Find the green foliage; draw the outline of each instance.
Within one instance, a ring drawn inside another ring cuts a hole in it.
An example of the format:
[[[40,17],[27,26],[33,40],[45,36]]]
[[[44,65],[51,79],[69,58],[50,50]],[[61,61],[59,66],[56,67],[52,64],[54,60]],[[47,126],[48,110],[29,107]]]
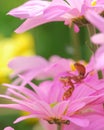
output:
[[[2,130],[7,126],[11,126],[16,130],[32,130],[33,125],[31,123],[30,125],[25,121],[19,122],[21,123],[13,124],[13,120],[14,121],[20,116],[17,112],[13,114],[10,114],[0,115],[0,130]]]
[[[16,0],[12,1],[14,0],[9,0],[9,3],[8,0],[1,0],[0,3],[1,7],[0,5],[0,33],[5,36],[10,36],[14,31],[20,24],[22,21],[20,21],[20,20],[6,14],[10,11],[8,10],[11,10],[13,8],[14,8],[20,5],[26,1],[27,0],[20,0],[14,1]]]
[[[74,58],[72,59],[79,60],[83,59],[87,61],[88,61],[91,54],[91,53],[89,49],[87,45],[86,47],[86,42],[89,42],[88,35],[86,29],[87,28],[81,28],[80,33],[75,33],[72,28],[68,28],[68,26],[65,26],[63,22],[56,22],[52,23],[45,24],[34,29],[32,29],[32,32],[35,38],[36,44],[36,53],[45,57],[48,58],[52,55],[59,55],[63,57],[70,58]]]

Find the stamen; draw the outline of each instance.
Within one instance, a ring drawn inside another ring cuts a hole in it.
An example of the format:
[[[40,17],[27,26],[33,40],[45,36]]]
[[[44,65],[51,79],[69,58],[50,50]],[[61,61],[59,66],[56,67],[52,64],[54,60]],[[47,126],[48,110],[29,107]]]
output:
[[[76,70],[74,64],[72,64],[74,63],[70,64],[70,67],[72,71],[75,71]]]
[[[97,0],[93,0],[91,3],[91,6],[96,6],[97,2]]]
[[[68,120],[64,120],[60,118],[49,118],[51,119],[47,120],[49,124],[58,124],[59,125],[64,124],[69,125],[70,123],[70,121]]]
[[[57,105],[58,102],[53,102],[55,103],[50,104],[51,109],[52,108],[56,105]]]

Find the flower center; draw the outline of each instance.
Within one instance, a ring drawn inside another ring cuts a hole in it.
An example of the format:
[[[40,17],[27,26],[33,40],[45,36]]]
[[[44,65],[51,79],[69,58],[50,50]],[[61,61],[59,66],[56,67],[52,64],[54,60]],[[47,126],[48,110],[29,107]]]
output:
[[[53,102],[55,103],[50,104],[51,109],[52,108],[56,105],[57,105],[58,102]]]
[[[47,120],[49,124],[59,124],[57,125],[64,124],[69,125],[70,123],[70,121],[68,120],[64,120],[60,118],[49,118],[51,119]]]
[[[86,25],[90,24],[87,20],[83,15],[78,17],[72,18],[72,23],[76,24],[78,27],[86,26]],[[99,13],[100,16],[104,17],[104,11],[102,11],[101,13]],[[96,5],[96,3],[95,4],[93,3],[93,6],[95,6]],[[94,1],[93,1],[94,2]]]
[[[97,2],[97,0],[93,0],[91,3],[91,6],[96,6]]]
[[[72,18],[72,23],[76,24],[78,27],[84,26],[89,23],[85,18],[84,16],[79,16],[81,17]]]

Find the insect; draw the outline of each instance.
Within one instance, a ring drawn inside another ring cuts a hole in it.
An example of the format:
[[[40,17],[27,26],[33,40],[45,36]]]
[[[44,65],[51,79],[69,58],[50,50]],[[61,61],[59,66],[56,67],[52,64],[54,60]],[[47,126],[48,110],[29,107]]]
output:
[[[74,75],[70,78],[74,81],[76,82],[74,83],[79,83],[89,74],[87,73],[86,75],[86,68],[84,67],[85,66],[79,63],[75,63],[74,66],[78,73],[78,75]]]
[[[67,77],[61,77],[60,80],[64,85],[64,87],[71,86],[66,90],[65,91],[63,96],[63,100],[67,100],[72,94],[74,90],[74,85],[72,81],[71,82],[71,77],[69,76],[65,76]]]
[[[72,94],[75,88],[75,84],[83,82],[81,81],[86,78],[89,73],[89,71],[86,75],[86,70],[85,66],[80,63],[76,62],[74,65],[74,66],[78,73],[78,75],[70,74],[69,72],[69,75],[64,77],[62,77],[61,76],[60,81],[63,83],[64,87],[70,87],[64,92],[63,99],[63,100],[67,100]],[[92,88],[92,87],[86,84],[88,87]]]
[[[63,98],[63,100],[67,100],[72,94],[75,88],[73,87],[75,86],[71,86],[71,87],[67,89],[64,93]]]

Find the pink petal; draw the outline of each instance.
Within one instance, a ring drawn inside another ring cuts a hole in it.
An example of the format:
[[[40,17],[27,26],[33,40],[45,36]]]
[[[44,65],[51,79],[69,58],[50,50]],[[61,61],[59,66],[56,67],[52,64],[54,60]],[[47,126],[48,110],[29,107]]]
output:
[[[15,70],[17,74],[18,73],[21,73],[28,70],[29,68],[31,71],[31,68],[36,68],[37,69],[42,68],[42,67],[47,65],[48,61],[43,58],[40,56],[32,56],[30,57],[17,57],[14,59],[9,63],[9,67]]]
[[[83,127],[87,127],[89,124],[89,120],[84,118],[76,117],[67,117],[68,120],[79,126]]]
[[[27,95],[32,99],[36,100],[37,96],[36,97],[36,93],[33,93],[35,92],[25,87],[21,86],[17,86],[9,84],[2,84],[5,86],[11,89],[16,90],[20,93],[24,95],[25,97]]]
[[[22,33],[28,30],[43,24],[46,23],[56,21],[63,21],[63,19],[61,18],[55,18],[54,20],[54,18],[50,20],[46,19],[45,19],[43,15],[36,17],[27,19],[27,20],[14,31],[17,33]]]
[[[89,126],[84,129],[86,130],[94,130],[92,129],[97,130],[104,130],[104,116],[102,115],[98,115],[94,114],[96,115],[88,115],[88,117],[87,117],[89,120],[90,121],[90,125]],[[99,126],[99,124],[100,124],[100,125]]]
[[[35,108],[37,111],[37,107],[38,107],[36,103],[32,104],[30,103],[32,102],[26,102],[22,100],[16,99],[12,97],[4,95],[0,95],[1,99],[2,98],[8,99],[19,104],[18,106],[17,104],[18,108],[15,108],[15,105],[11,105],[7,106],[9,104],[3,104],[5,105],[1,104],[1,107],[5,107],[5,106],[9,108],[10,107],[15,109],[19,109],[20,110],[22,108],[24,110],[33,112],[31,111],[35,111]],[[19,106],[20,104],[20,108]],[[35,102],[36,102],[36,101],[35,100]],[[43,110],[44,110],[44,109],[43,108]]]
[[[73,114],[72,113],[77,111],[82,108],[86,105],[86,103],[82,101],[77,101],[75,102],[77,103],[73,102],[69,104],[68,111],[69,115]]]
[[[74,130],[85,130],[85,128],[79,126],[74,124],[75,123],[70,122],[70,125],[65,125],[63,130],[71,130],[69,129]]]
[[[42,101],[41,100],[36,102],[36,105],[33,104],[33,107],[36,107],[34,109],[41,112],[40,113],[45,113],[43,115],[45,115],[46,117],[52,117],[53,116],[53,111],[52,111],[52,108],[50,107],[50,104],[46,103],[45,101]],[[41,115],[42,115],[42,114]]]
[[[14,130],[12,127],[8,126],[9,127],[5,127],[4,130]]]
[[[104,18],[103,18],[93,11],[87,11],[87,14],[86,12],[85,16],[89,22],[90,22],[95,26],[102,32],[104,32]]]
[[[49,6],[50,2],[46,1],[36,0],[29,0],[29,1],[18,7],[14,9],[13,9],[9,12],[7,13],[10,15],[11,15],[15,17],[21,18],[21,19],[34,17],[39,15],[42,14],[44,9],[48,6]]]
[[[96,60],[95,63],[95,67],[97,70],[102,69],[104,68],[104,45],[100,47],[96,52],[95,56]]]
[[[54,6],[47,8],[44,12],[44,16],[46,19],[50,19],[50,20],[54,18],[60,17],[64,14],[68,12],[70,9],[67,7],[60,5],[56,5],[58,6]],[[64,19],[63,20],[64,22]]]
[[[16,119],[13,123],[15,124],[24,120],[31,118],[36,118],[37,116],[33,114],[34,115],[23,116]]]
[[[19,110],[23,111],[23,109],[26,110],[26,108],[18,104],[0,104],[0,108],[8,108],[12,109]]]
[[[69,105],[69,101],[63,101],[59,103],[54,106],[53,110],[55,114],[55,115],[58,119],[59,116],[59,119],[61,114],[62,116],[64,112],[68,109]]]
[[[79,0],[81,1],[75,0],[66,0],[72,8],[77,8],[80,12],[81,10],[81,8],[84,0]]]
[[[57,130],[57,125],[55,124],[50,124],[46,121],[44,120],[40,120],[40,122],[42,126],[44,129],[45,130]]]
[[[91,38],[92,42],[96,44],[104,44],[104,33],[98,33],[100,34],[93,35]]]
[[[79,28],[75,23],[74,25],[74,30],[77,34],[80,30]]]

